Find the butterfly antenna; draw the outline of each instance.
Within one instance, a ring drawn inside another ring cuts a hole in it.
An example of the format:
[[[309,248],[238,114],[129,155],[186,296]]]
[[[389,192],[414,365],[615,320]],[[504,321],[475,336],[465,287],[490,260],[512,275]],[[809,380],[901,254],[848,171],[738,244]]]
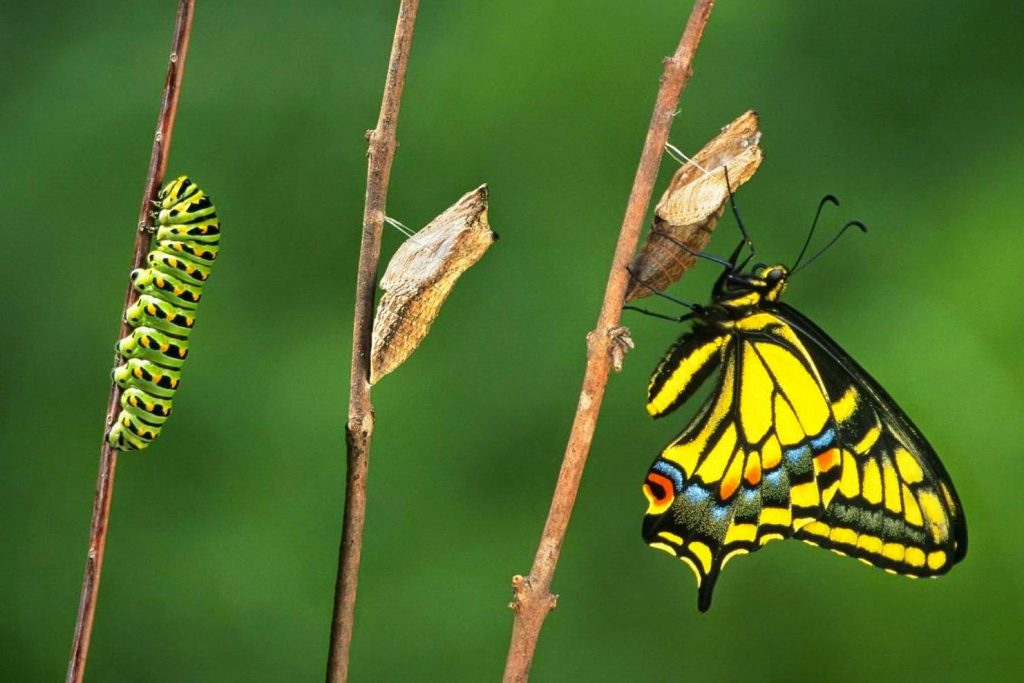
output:
[[[824,207],[827,203],[831,203],[839,207],[839,201],[834,195],[826,194],[820,201],[812,225],[801,250],[796,260],[790,269],[790,272],[794,272],[805,254],[813,236],[817,224]]]
[[[859,228],[862,232],[867,233],[868,229],[860,220],[851,220],[842,226],[838,232],[829,243],[800,267],[802,269],[807,267],[828,250],[831,246],[835,244],[838,240],[846,231],[850,227],[855,226]],[[790,272],[790,276],[798,271],[795,269]]]
[[[729,177],[728,168],[727,164],[722,166],[727,187],[728,196],[732,212],[745,242],[750,248],[751,252],[744,264],[756,253],[755,247],[741,219],[735,200]],[[740,250],[738,248],[731,264],[735,268],[735,259],[738,255]]]

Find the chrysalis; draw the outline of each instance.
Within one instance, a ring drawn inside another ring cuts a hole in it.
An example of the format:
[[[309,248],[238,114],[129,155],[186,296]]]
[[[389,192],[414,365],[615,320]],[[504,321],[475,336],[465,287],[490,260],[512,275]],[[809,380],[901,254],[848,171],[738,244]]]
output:
[[[483,185],[465,195],[428,225],[405,241],[394,254],[379,284],[384,293],[377,309],[373,327],[370,383],[374,383],[400,365],[421,343],[458,278],[477,261],[497,238],[487,221],[487,186]]]
[[[692,159],[677,170],[655,210],[654,224],[631,268],[634,279],[630,282],[626,297],[627,302],[653,294],[652,290],[661,291],[677,280],[694,263],[694,256],[686,250],[699,251],[706,247],[712,231],[726,204],[730,187],[734,191],[751,178],[763,159],[757,113],[748,111],[722,129],[721,133],[704,146]],[[728,167],[728,185],[723,168]]]

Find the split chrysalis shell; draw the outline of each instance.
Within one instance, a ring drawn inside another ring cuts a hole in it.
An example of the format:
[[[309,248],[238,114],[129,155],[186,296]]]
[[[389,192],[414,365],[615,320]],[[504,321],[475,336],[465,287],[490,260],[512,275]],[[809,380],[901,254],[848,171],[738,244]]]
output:
[[[488,186],[483,185],[465,195],[428,225],[406,240],[393,255],[379,284],[384,293],[378,305],[373,326],[370,383],[375,383],[403,363],[425,338],[442,305],[460,276],[479,259],[497,238],[487,221]]]
[[[683,272],[694,264],[695,257],[679,244],[683,244],[692,251],[701,251],[706,247],[717,220],[722,214],[728,201],[729,188],[735,191],[753,176],[763,159],[757,113],[748,111],[726,126],[694,156],[691,163],[686,163],[677,170],[656,208],[653,227],[631,266],[633,275],[626,294],[627,302],[653,294],[652,290],[662,291],[680,278]],[[727,185],[723,166],[728,168],[729,181]]]

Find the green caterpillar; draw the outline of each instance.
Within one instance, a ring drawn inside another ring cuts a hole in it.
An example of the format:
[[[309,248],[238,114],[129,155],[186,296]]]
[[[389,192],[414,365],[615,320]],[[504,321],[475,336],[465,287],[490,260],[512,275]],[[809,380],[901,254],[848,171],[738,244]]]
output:
[[[158,196],[156,245],[147,255],[147,267],[131,272],[131,282],[140,295],[137,301],[125,310],[124,319],[134,330],[116,344],[116,350],[126,361],[112,371],[113,380],[123,389],[120,401],[121,411],[105,437],[118,450],[141,450],[156,438],[171,412],[172,400],[180,381],[180,372],[189,351],[188,337],[194,325],[196,309],[202,296],[202,289],[218,252],[220,226],[215,207],[209,197],[185,175],[164,186]]]

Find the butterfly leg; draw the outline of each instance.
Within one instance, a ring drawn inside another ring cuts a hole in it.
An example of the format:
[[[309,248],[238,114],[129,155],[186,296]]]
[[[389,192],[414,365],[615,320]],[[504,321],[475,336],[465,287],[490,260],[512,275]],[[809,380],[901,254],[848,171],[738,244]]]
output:
[[[702,258],[708,260],[724,267],[730,270],[734,268],[734,263],[703,251],[697,251],[665,232],[652,227],[651,234],[657,235],[666,239],[682,249],[690,255],[696,258]]]
[[[697,313],[703,312],[703,307],[697,304],[683,301],[658,290],[651,286],[634,273],[631,267],[627,265],[626,269],[631,278],[647,289],[653,294],[679,305],[689,308],[692,312]],[[624,306],[624,309],[641,310],[630,306]],[[668,319],[676,319],[672,317]]]
[[[676,322],[683,322],[696,316],[694,313],[689,313],[679,316],[670,316],[643,308],[631,305],[623,306],[623,310],[632,310],[649,316],[671,321]]]

